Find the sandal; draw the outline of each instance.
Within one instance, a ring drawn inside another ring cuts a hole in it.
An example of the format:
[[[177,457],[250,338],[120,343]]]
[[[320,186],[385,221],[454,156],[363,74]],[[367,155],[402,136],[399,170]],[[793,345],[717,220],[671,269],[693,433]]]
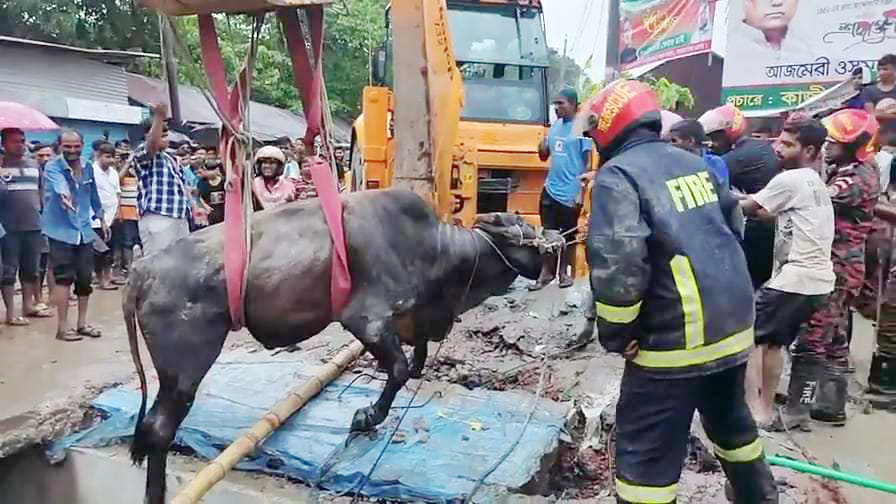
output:
[[[83,339],[78,333],[78,332],[73,329],[69,329],[61,333],[56,333],[56,339],[62,341],[79,341]]]
[[[55,315],[48,309],[35,309],[31,312],[26,314],[25,316],[31,318],[51,318]]]
[[[77,329],[77,334],[94,338],[98,338],[102,335],[101,331],[89,325],[84,326]]]
[[[19,316],[21,317],[15,317],[12,319],[7,321],[7,325],[12,326],[26,326],[30,325],[30,321],[27,318]]]
[[[119,286],[110,284],[108,285],[100,285],[99,288],[101,290],[113,291],[118,290]]]

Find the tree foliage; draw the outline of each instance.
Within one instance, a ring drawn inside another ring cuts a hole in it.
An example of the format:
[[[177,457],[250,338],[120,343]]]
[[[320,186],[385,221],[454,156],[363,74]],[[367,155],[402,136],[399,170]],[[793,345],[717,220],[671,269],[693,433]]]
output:
[[[4,0],[0,5],[0,34],[82,47],[160,52],[157,14],[130,0]],[[386,0],[354,0],[350,2],[335,2],[325,13],[324,71],[331,108],[336,116],[350,117],[359,112],[362,86],[368,82],[370,55],[384,38]],[[296,111],[301,108],[293,82],[291,64],[276,17],[270,13],[260,37],[251,96],[257,101]],[[253,21],[252,17],[243,15],[216,16],[222,55],[229,74],[234,76],[242,65],[248,49]],[[176,19],[176,26],[184,48],[178,52],[180,82],[206,88],[206,79],[201,64],[197,19],[191,16]],[[157,77],[162,74],[158,60],[136,60],[129,70]]]

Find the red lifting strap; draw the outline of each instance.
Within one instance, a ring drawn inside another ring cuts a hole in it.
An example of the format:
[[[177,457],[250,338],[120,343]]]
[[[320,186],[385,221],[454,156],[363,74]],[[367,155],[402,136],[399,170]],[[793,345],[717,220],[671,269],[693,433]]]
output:
[[[223,126],[219,148],[225,167],[229,168],[227,189],[225,193],[225,238],[224,263],[229,311],[234,331],[244,326],[243,295],[243,275],[247,262],[243,205],[249,203],[242,200],[244,168],[244,156],[237,140],[229,130],[240,131],[245,117],[244,103],[248,68],[243,69],[236,84],[228,90],[225,67],[218,43],[213,15],[199,15],[200,42],[207,75],[215,102],[230,129]],[[279,9],[278,13],[286,35],[288,49],[291,55],[295,83],[301,94],[307,126],[303,142],[310,147],[322,129],[322,82],[323,6],[305,7],[311,34],[312,63],[307,52],[296,9]],[[337,316],[347,301],[351,290],[351,284],[342,218],[342,204],[330,166],[326,161],[315,157],[312,161],[312,176],[330,233],[333,247],[331,281],[331,306],[333,317]]]
[[[318,156],[310,158],[310,167],[312,178],[325,219],[328,226],[332,244],[331,271],[331,279],[330,283],[332,316],[337,316],[347,302],[350,294],[352,285],[348,265],[346,245],[342,214],[342,204],[338,188],[330,166],[324,159]]]
[[[224,229],[226,245],[223,252],[228,303],[233,329],[238,331],[244,324],[243,301],[242,297],[243,283],[243,275],[247,260],[247,249],[245,241],[245,226],[242,201],[243,183],[244,156],[239,147],[239,143],[230,130],[239,131],[242,127],[244,116],[243,98],[245,94],[248,68],[243,69],[236,84],[228,90],[225,66],[220,53],[215,25],[212,15],[199,15],[200,40],[204,65],[211,89],[213,98],[225,121],[230,128],[222,126],[219,148],[220,155],[226,169],[228,182],[225,193],[225,214]]]
[[[321,58],[323,42],[323,6],[317,5],[303,8],[307,15],[311,39],[311,49],[313,62],[309,60],[308,53],[298,18],[297,10],[281,8],[277,11],[286,36],[287,48],[291,56],[295,85],[300,92],[303,105],[303,110],[307,125],[303,141],[306,146],[312,146],[314,139],[321,131],[322,115],[321,90],[322,82],[322,69]]]

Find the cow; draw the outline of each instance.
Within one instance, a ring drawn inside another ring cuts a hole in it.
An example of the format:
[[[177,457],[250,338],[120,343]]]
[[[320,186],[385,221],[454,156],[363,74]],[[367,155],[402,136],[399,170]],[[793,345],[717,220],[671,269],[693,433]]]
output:
[[[420,377],[427,357],[427,342],[444,340],[459,314],[508,288],[518,275],[534,280],[539,274],[545,238],[518,215],[503,213],[481,215],[472,230],[439,222],[430,206],[414,193],[397,190],[381,190],[342,195],[345,238],[352,286],[347,304],[335,314],[330,303],[331,238],[319,203],[315,200],[295,202],[253,215],[252,242],[244,304],[245,324],[251,335],[267,349],[286,347],[308,339],[336,321],[360,340],[389,377],[376,403],[355,412],[350,428],[354,432],[369,430],[384,421],[395,396],[410,377]],[[151,504],[164,503],[167,452],[177,429],[191,407],[198,386],[220,352],[232,322],[228,308],[222,253],[224,246],[223,227],[218,224],[192,234],[162,251],[135,262],[123,294],[123,311],[132,354],[141,384],[142,398],[130,452],[135,465],[148,458],[146,500]],[[159,393],[148,415],[146,379],[137,344],[137,322],[158,375]],[[402,350],[403,343],[414,347],[410,366]]]

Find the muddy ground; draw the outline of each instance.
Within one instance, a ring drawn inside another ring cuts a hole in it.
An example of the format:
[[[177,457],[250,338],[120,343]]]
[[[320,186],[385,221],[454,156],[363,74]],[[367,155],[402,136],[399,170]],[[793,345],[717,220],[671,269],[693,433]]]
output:
[[[622,359],[604,353],[596,343],[574,353],[564,350],[583,327],[581,309],[586,297],[581,286],[562,291],[553,286],[537,293],[529,293],[520,282],[507,295],[488,299],[483,305],[463,315],[444,343],[432,343],[425,379],[457,383],[471,388],[522,389],[537,393],[540,373],[545,372],[544,397],[567,403],[576,414],[571,416],[571,431],[544,485],[550,500],[604,502],[612,493],[612,406],[622,369]],[[0,342],[0,457],[8,456],[28,446],[55,438],[94,420],[86,404],[102,389],[120,383],[133,383],[134,373],[121,316],[119,293],[98,292],[92,299],[91,321],[105,332],[103,338],[66,344],[52,339],[55,319],[37,320],[30,328],[2,327]],[[896,468],[879,447],[879,441],[892,439],[893,414],[869,410],[861,402],[851,405],[849,425],[841,429],[816,428],[815,432],[766,437],[767,451],[801,458],[807,455],[818,462],[890,481],[896,480]],[[823,503],[846,502],[857,504],[896,502],[884,494],[820,481],[775,468],[782,490],[782,503]],[[715,460],[702,446],[700,429],[695,427],[690,456],[681,480],[680,503],[726,503],[723,493],[724,478]],[[298,352],[324,360],[352,338],[335,324],[318,336],[299,345]],[[860,335],[854,341],[858,377],[865,378],[870,357],[870,325],[860,324]],[[240,348],[266,352],[244,331],[230,335],[224,351]],[[351,369],[353,373],[377,374],[372,359],[366,355]],[[860,396],[860,383],[855,383],[853,393]]]

